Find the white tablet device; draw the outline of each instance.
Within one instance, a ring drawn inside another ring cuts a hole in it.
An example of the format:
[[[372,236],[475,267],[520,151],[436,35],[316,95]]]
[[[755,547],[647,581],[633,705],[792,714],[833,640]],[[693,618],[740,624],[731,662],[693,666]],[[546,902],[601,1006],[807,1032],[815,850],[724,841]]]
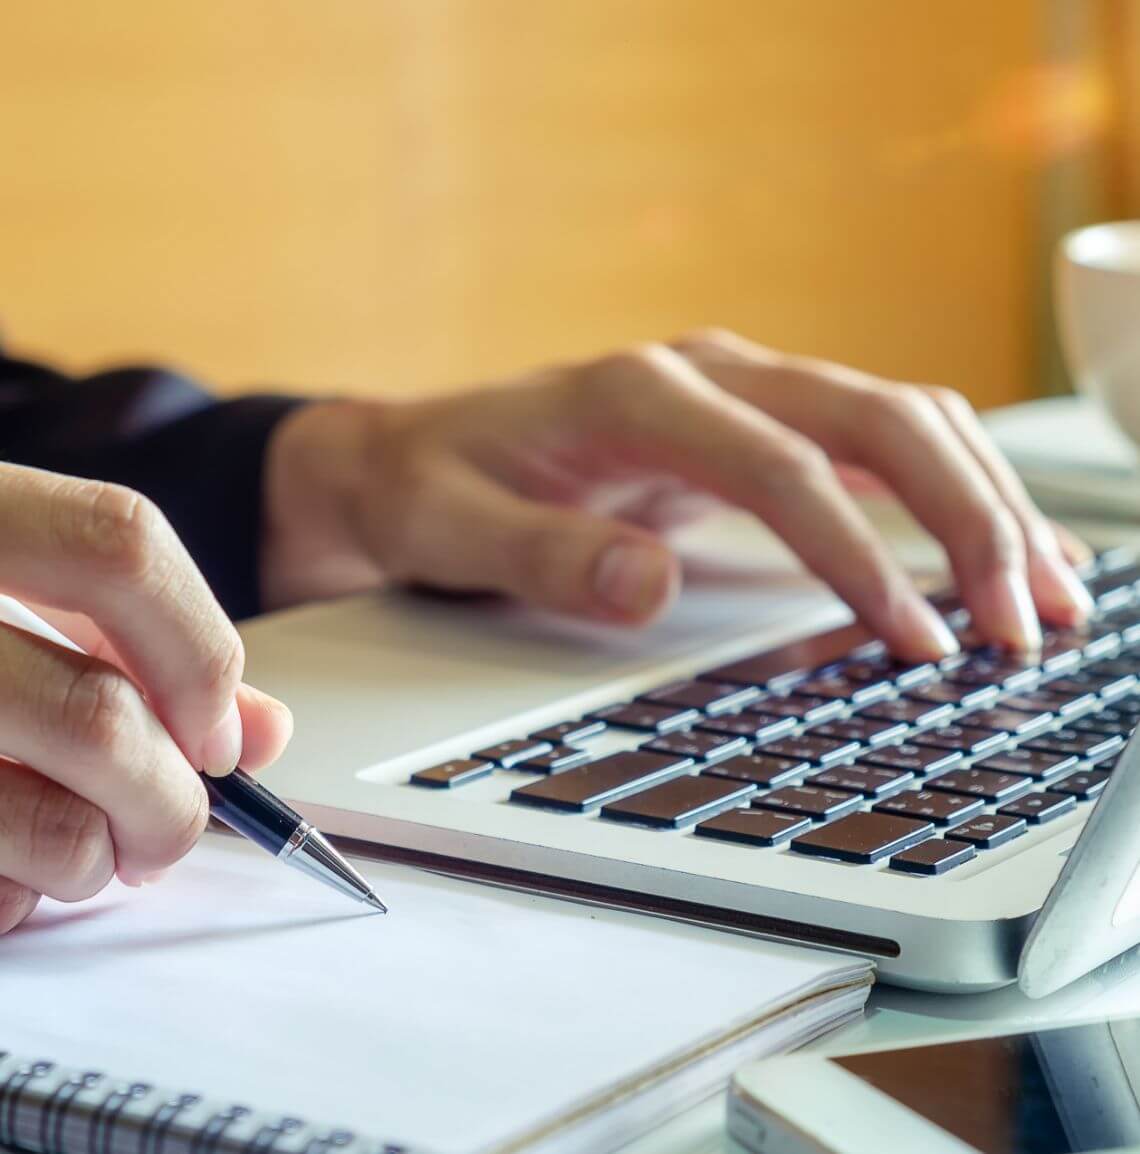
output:
[[[754,1154],[888,1154],[899,1150],[926,1154],[1073,1154],[1097,1151],[1140,1151],[1140,1017],[1029,1033],[833,1058],[804,1055],[756,1063],[737,1074],[729,1097],[728,1128],[734,1139]]]

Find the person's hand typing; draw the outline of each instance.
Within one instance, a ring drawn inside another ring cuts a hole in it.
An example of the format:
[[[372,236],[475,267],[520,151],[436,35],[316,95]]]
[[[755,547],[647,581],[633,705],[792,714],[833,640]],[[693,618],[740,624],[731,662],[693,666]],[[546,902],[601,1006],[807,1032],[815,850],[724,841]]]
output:
[[[849,603],[865,624],[902,656],[928,658],[954,648],[955,640],[888,551],[849,493],[844,481],[869,477],[893,491],[945,548],[961,594],[984,638],[1019,650],[1040,644],[1038,617],[1064,625],[1082,620],[1091,604],[1070,563],[1088,557],[1084,546],[1044,518],[986,436],[968,403],[953,391],[893,384],[838,365],[780,354],[715,330],[665,345],[646,345],[452,396],[414,401],[324,403],[298,410],[278,428],[268,454],[263,590],[270,605],[364,589],[384,576],[455,590],[504,592],[559,611],[628,624],[646,623],[667,607],[679,583],[679,564],[658,532],[693,510],[694,498],[711,495],[755,513]],[[607,485],[641,481],[636,502],[601,513],[594,500]]]
[[[291,735],[291,716],[285,706],[241,682],[244,659],[241,641],[165,518],[149,501],[128,489],[10,465],[0,465],[0,522],[4,527],[0,590],[31,604],[88,652],[82,654],[0,624],[0,934],[27,918],[42,894],[69,902],[91,896],[117,876],[134,885],[175,862],[194,844],[208,820],[207,799],[197,771],[224,775],[239,762],[254,770],[277,758]]]

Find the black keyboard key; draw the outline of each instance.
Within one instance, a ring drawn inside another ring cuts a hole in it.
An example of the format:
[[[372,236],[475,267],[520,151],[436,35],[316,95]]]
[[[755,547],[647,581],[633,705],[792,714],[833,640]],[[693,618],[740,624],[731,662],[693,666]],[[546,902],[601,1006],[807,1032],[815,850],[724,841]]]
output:
[[[967,842],[976,847],[988,849],[997,847],[1010,841],[1026,832],[1027,824],[1024,818],[1003,814],[980,814],[956,826],[945,835],[949,839]]]
[[[1049,631],[1044,636],[1039,656],[1044,670],[1049,673],[1053,673],[1075,668],[1080,665],[1083,655],[1083,646],[1074,644],[1070,638],[1057,635]]]
[[[754,786],[744,782],[710,777],[684,775],[601,806],[600,817],[607,819],[664,828],[678,828],[711,816],[719,810],[740,802],[755,790]]]
[[[1033,779],[1025,776],[976,768],[963,768],[954,770],[930,782],[929,788],[978,797],[990,803],[1004,802],[1029,791],[1033,784]]]
[[[978,686],[992,684],[1004,691],[1024,690],[1035,685],[1043,673],[1034,657],[1009,654],[988,653],[979,655],[973,655],[959,668],[948,671],[945,675],[947,681]]]
[[[885,679],[865,681],[852,679],[839,674],[825,677],[814,677],[796,685],[793,691],[796,695],[806,695],[824,699],[835,699],[849,702],[856,706],[860,706],[885,698],[893,696],[894,690],[892,683]]]
[[[776,716],[794,719],[806,725],[811,725],[832,719],[842,714],[846,708],[845,701],[808,696],[800,697],[789,696],[785,697],[767,697],[748,708],[747,712],[755,712],[768,716]]]
[[[549,774],[559,773],[587,762],[591,755],[588,751],[565,745],[557,745],[548,752],[514,765],[511,767],[522,771]]]
[[[1053,792],[1073,795],[1079,800],[1086,800],[1098,796],[1107,785],[1111,775],[1107,770],[1086,770],[1076,772],[1052,784],[1050,788]]]
[[[914,781],[915,774],[907,771],[874,766],[842,765],[825,770],[812,776],[810,784],[859,793],[868,798],[884,797]]]
[[[858,742],[842,739],[822,738],[810,733],[769,743],[764,746],[765,753],[783,757],[803,759],[818,765],[825,766],[852,758],[861,748]]]
[[[894,855],[889,862],[889,869],[924,876],[940,875],[974,858],[976,854],[974,847],[968,843],[936,839],[931,839]]]
[[[963,760],[964,754],[957,750],[949,750],[932,746],[924,746],[911,742],[869,751],[858,757],[856,763],[883,766],[911,772],[919,776],[938,773],[951,768]]]
[[[756,809],[732,809],[697,825],[694,831],[696,835],[745,844],[761,846],[773,846],[786,841],[797,834],[812,829],[810,820],[795,814]]]
[[[603,733],[607,728],[605,722],[592,719],[584,719],[575,721],[567,721],[546,727],[531,734],[532,739],[549,743],[553,745],[583,741]]]
[[[753,806],[798,814],[817,820],[829,820],[860,808],[862,798],[849,792],[833,790],[807,785],[786,787],[755,797],[752,802]]]
[[[1140,655],[1134,651],[1125,651],[1118,657],[1098,661],[1087,667],[1087,672],[1106,678],[1133,676],[1140,676]]]
[[[1075,731],[1070,727],[1041,735],[1025,743],[1022,748],[1039,751],[1064,753],[1084,759],[1099,761],[1117,751],[1125,743],[1122,737]]]
[[[1046,781],[1076,766],[1077,758],[1073,755],[1050,751],[1032,749],[1024,746],[993,755],[975,763],[974,768],[987,771],[1022,775],[1038,781]]]
[[[613,754],[583,766],[513,789],[510,801],[517,803],[579,812],[583,812],[640,788],[648,786],[691,765],[690,759],[642,751],[630,751]]]
[[[834,739],[855,741],[865,745],[879,745],[901,738],[910,730],[905,723],[861,716],[828,722],[813,728],[811,736],[820,736]]]
[[[875,811],[898,814],[931,821],[940,826],[950,826],[981,811],[984,805],[980,800],[963,795],[925,789],[920,791],[906,790],[875,805]]]
[[[954,712],[954,706],[949,704],[932,704],[901,698],[875,703],[862,711],[861,717],[894,721],[918,728],[931,726],[950,718]]]
[[[949,704],[959,709],[970,709],[991,703],[997,698],[999,692],[996,686],[973,687],[942,681],[906,689],[905,697],[931,704]]]
[[[975,711],[965,719],[971,727],[1021,736],[1042,728],[1053,720],[1053,716],[1050,712],[1025,713],[1012,709],[997,708]]]
[[[860,812],[846,817],[801,835],[792,841],[790,849],[795,852],[861,864],[869,864],[909,847],[933,834],[933,826],[930,822],[872,812]]]
[[[767,788],[777,787],[804,775],[815,767],[801,759],[756,754],[731,757],[722,762],[702,767],[702,772],[706,775],[736,779]]]
[[[747,743],[744,737],[696,730],[662,735],[653,738],[640,747],[652,751],[689,757],[697,761],[711,762],[746,751]]]
[[[709,718],[697,724],[694,730],[732,736],[739,736],[762,744],[791,734],[799,727],[796,718],[769,717],[756,713],[743,713]]]
[[[1008,741],[1008,734],[1004,732],[994,732],[977,728],[952,724],[916,734],[911,740],[915,744],[958,751],[971,756],[975,756],[998,747]]]
[[[1067,646],[1078,650],[1082,659],[1091,660],[1114,654],[1119,649],[1119,636],[1111,625],[1094,621],[1090,621],[1079,627],[1050,632],[1043,646],[1043,652],[1054,646],[1061,650]],[[1050,663],[1046,661],[1046,668],[1051,669]]]
[[[1098,715],[1092,715],[1075,720],[1069,723],[1069,728],[1077,732],[1110,737],[1118,736],[1127,738],[1136,726],[1134,720],[1130,718],[1124,719],[1116,719],[1108,718]]]
[[[695,709],[638,702],[614,704],[592,712],[586,715],[592,719],[605,721],[611,727],[648,732],[666,733],[687,727],[700,719],[700,714]]]
[[[759,654],[726,664],[700,674],[698,680],[709,680],[756,687],[761,689],[776,685],[787,687],[810,676],[808,669],[790,668],[786,658],[782,656],[779,649]]]
[[[416,785],[437,789],[450,788],[477,780],[490,774],[494,767],[492,763],[477,759],[456,759],[413,773],[410,777],[410,782]]]
[[[711,715],[736,711],[760,696],[760,691],[753,687],[706,681],[689,680],[676,682],[640,695],[637,700],[651,703],[696,709]]]
[[[1076,798],[1070,794],[1063,794],[1047,791],[1038,793],[1032,793],[1001,807],[998,813],[1022,817],[1032,824],[1041,824],[1061,815],[1076,806]]]
[[[844,675],[852,680],[862,681],[870,683],[886,680],[896,686],[899,690],[939,678],[939,672],[934,664],[926,662],[916,664],[898,661],[887,658],[855,660],[844,663],[842,669]]]
[[[508,740],[474,752],[471,757],[482,760],[494,762],[504,768],[511,768],[519,763],[549,752],[553,747],[551,742],[527,738]]]
[[[1047,710],[1066,717],[1082,714],[1095,707],[1099,700],[1095,693],[1052,693],[1050,687],[1046,685],[1032,695],[1015,696],[1001,701],[1001,707],[1032,712]]]
[[[1115,675],[1110,674],[1102,676],[1092,671],[1083,671],[1046,683],[1042,688],[1045,692],[1073,695],[1090,693],[1098,696],[1102,699],[1110,699],[1132,693],[1136,689],[1137,679],[1135,674]]]

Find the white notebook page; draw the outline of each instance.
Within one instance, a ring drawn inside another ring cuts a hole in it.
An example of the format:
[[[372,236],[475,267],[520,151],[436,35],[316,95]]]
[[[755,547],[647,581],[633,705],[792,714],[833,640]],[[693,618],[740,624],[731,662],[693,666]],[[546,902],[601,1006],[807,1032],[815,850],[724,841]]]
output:
[[[73,907],[47,901],[25,926],[0,942],[0,1048],[233,1100],[444,1151],[473,1150],[529,1128],[595,1092],[853,969],[851,959],[446,879],[399,867],[362,863],[392,913],[372,915],[236,839],[212,834],[161,883],[134,891],[115,884],[92,902]]]

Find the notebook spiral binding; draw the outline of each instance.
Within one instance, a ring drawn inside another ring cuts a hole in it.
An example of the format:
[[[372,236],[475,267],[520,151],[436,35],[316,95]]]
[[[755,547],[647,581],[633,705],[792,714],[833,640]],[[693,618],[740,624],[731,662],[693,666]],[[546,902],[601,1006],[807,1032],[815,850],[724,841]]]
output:
[[[207,1099],[195,1093],[175,1092],[140,1081],[121,1080],[99,1071],[66,1068],[44,1059],[28,1059],[0,1049],[0,1148],[39,1154],[417,1154],[408,1147],[363,1137],[341,1128],[316,1125],[297,1117],[265,1114],[242,1105]]]

